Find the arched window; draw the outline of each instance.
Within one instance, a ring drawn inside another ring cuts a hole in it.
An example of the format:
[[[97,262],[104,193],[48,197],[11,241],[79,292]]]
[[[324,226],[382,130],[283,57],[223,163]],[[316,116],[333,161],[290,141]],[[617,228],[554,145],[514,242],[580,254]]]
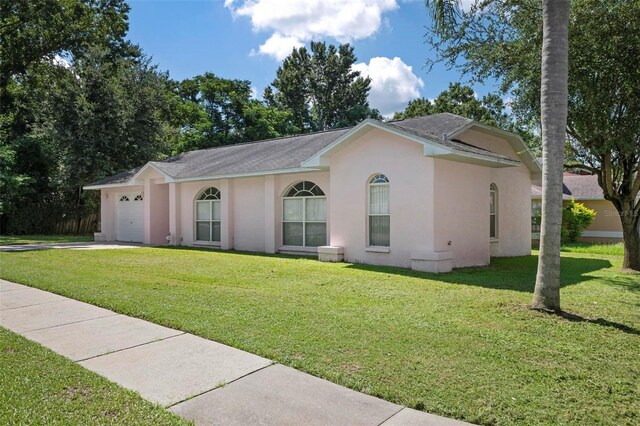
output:
[[[498,189],[496,185],[492,183],[490,186],[490,239],[498,239]]]
[[[214,187],[210,187],[201,191],[196,199],[195,219],[196,237],[196,241],[203,242],[208,242],[219,243],[221,232],[221,210],[220,206],[221,200],[220,191]]]
[[[390,187],[389,180],[384,174],[376,174],[369,179],[368,186],[368,242],[369,246],[390,246]]]
[[[286,191],[283,197],[283,245],[288,246],[306,246],[313,247],[326,245],[327,236],[326,219],[326,197],[323,191],[313,182],[304,181],[296,184]]]

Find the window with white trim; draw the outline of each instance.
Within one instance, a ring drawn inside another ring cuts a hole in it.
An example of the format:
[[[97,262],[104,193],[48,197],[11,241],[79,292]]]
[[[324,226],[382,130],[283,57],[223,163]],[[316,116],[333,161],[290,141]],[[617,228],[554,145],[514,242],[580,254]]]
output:
[[[368,246],[381,246],[386,247],[390,246],[390,187],[389,180],[384,174],[376,174],[368,181]]]
[[[531,206],[531,233],[539,233],[541,230],[541,208],[542,206],[541,201],[532,201]]]
[[[498,189],[496,185],[492,183],[490,186],[490,239],[498,239]]]
[[[221,239],[221,198],[220,191],[214,187],[210,187],[201,191],[196,200],[195,207],[195,233],[197,242],[204,242],[219,243]]]
[[[287,190],[283,198],[283,214],[282,218],[283,246],[301,246],[314,247],[326,245],[327,238],[326,215],[326,196],[319,186],[309,181],[304,181],[296,184]]]

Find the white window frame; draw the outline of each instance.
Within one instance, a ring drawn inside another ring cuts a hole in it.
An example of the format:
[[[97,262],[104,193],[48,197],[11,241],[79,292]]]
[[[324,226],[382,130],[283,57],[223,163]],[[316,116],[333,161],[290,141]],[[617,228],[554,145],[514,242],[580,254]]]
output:
[[[376,173],[369,178],[367,182],[367,222],[366,227],[367,243],[367,247],[382,247],[387,248],[391,246],[391,228],[390,223],[391,209],[390,182],[387,176],[382,173]],[[383,217],[389,217],[389,245],[371,245],[371,232],[370,217]],[[386,186],[390,189],[388,191],[389,195],[387,202],[388,204],[387,208],[388,213],[384,214],[377,214],[371,213],[371,188],[375,186]],[[386,181],[375,183],[377,179],[383,179]]]
[[[198,192],[194,206],[194,242],[200,244],[220,245],[221,243],[222,232],[221,219],[214,219],[214,204],[218,203],[220,212],[221,210],[221,193],[218,188],[212,186],[205,188]],[[209,240],[199,240],[197,231],[198,223],[209,223]],[[209,219],[198,219],[198,207],[201,203],[209,205]],[[213,227],[214,223],[218,223],[220,227],[220,240],[213,240]],[[217,198],[206,199],[200,200],[203,194],[213,189],[217,192]]]
[[[499,238],[499,192],[496,184],[492,183],[490,186],[490,203],[489,218],[490,216],[489,236],[491,241],[497,241]],[[494,235],[491,234],[491,220],[494,224]],[[493,201],[494,211],[491,211],[491,201]]]
[[[282,196],[282,206],[281,223],[283,224],[281,233],[282,243],[283,246],[296,247],[319,247],[317,246],[307,246],[306,241],[306,223],[318,223],[325,224],[325,246],[328,240],[328,229],[326,215],[327,217],[327,199],[326,195],[318,196],[312,195],[314,196]],[[306,219],[306,214],[307,200],[312,199],[316,200],[321,199],[325,200],[325,221],[311,221]],[[284,234],[285,230],[284,223],[302,223],[302,246],[293,246],[289,244],[285,244],[285,236]],[[303,206],[302,213],[302,221],[294,220],[285,220],[285,200],[301,200]],[[314,184],[324,195],[324,191],[316,184],[310,181],[301,181],[289,186],[283,194],[287,194],[297,185],[304,182],[308,182]]]
[[[537,213],[541,212],[542,204],[541,199],[540,201],[536,200],[532,200],[531,207],[531,232],[534,234],[539,234],[541,225],[539,223],[534,225],[534,218]],[[537,227],[537,230],[534,230],[534,226]]]

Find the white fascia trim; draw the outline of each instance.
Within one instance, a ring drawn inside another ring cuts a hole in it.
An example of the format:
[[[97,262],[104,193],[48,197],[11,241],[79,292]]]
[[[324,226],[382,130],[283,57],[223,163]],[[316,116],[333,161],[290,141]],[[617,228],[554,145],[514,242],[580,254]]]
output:
[[[129,181],[134,181],[145,171],[150,167],[157,171],[164,176],[167,181],[167,182],[174,178],[173,177],[169,175],[154,164],[154,162],[148,162],[136,173],[131,177]]]
[[[623,232],[611,231],[583,231],[581,235],[582,237],[601,238],[618,238],[622,239],[623,237]]]
[[[521,163],[516,160],[510,160],[502,159],[470,153],[446,147],[427,139],[416,136],[408,132],[392,127],[373,119],[367,119],[362,122],[305,161],[301,163],[301,167],[326,167],[328,164],[322,157],[334,151],[338,146],[364,128],[368,126],[388,132],[423,145],[425,156],[439,157],[440,156],[456,156],[485,161],[501,165],[516,166]]]
[[[508,167],[521,165],[520,161],[508,159],[497,158],[493,157],[489,157],[478,154],[470,153],[462,151],[454,150],[450,155],[454,157],[462,157],[477,160],[484,162],[488,162],[502,166],[506,166]],[[433,157],[443,157],[443,155],[433,155]]]
[[[283,169],[267,171],[246,173],[228,174],[197,177],[183,178],[174,178],[169,182],[177,182],[175,183],[209,180],[228,179],[232,178],[253,177],[281,174],[304,173],[324,171],[323,169],[317,168],[293,168],[289,169]]]
[[[91,185],[83,186],[83,190],[94,190],[109,189],[130,186],[140,186],[140,184],[136,184],[135,181],[146,169],[150,167],[162,174],[165,178],[166,183],[173,181],[172,177],[153,164],[153,162],[148,162],[137,172],[125,182],[117,184]]]
[[[83,190],[97,190],[108,189],[123,188],[135,186],[142,186],[142,185],[129,182],[124,182],[122,183],[114,184],[96,185],[92,185],[82,186]]]
[[[532,200],[542,200],[542,195],[538,195],[532,194],[531,197]],[[565,194],[563,194],[563,200],[571,200],[572,198],[572,197]],[[576,200],[578,200],[577,198]]]
[[[234,178],[253,177],[281,174],[304,173],[325,171],[320,168],[293,168],[291,169],[283,169],[259,172],[229,174],[205,176],[200,177],[180,178],[167,177],[165,184],[166,183],[173,183],[188,182],[210,180],[214,180]],[[118,184],[95,185],[82,187],[83,189],[94,190],[118,188],[130,186],[141,186],[135,183],[131,180],[127,182]]]
[[[457,130],[446,137],[452,138],[474,127],[482,129],[491,133],[497,134],[502,136],[513,142],[517,145],[516,153],[520,156],[526,155],[525,159],[530,161],[523,161],[533,173],[542,173],[542,166],[531,152],[521,137],[514,133],[490,126],[484,124],[479,122],[474,121]]]

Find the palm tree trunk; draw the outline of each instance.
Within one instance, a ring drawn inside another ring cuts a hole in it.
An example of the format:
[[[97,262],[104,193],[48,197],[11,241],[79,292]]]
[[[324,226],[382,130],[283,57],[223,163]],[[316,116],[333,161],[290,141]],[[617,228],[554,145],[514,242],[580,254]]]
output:
[[[543,37],[542,60],[541,102],[542,141],[543,145],[542,216],[538,267],[532,308],[560,312],[560,236],[562,217],[562,187],[564,148],[567,120],[568,96],[568,25],[570,6],[570,0],[543,0]]]

